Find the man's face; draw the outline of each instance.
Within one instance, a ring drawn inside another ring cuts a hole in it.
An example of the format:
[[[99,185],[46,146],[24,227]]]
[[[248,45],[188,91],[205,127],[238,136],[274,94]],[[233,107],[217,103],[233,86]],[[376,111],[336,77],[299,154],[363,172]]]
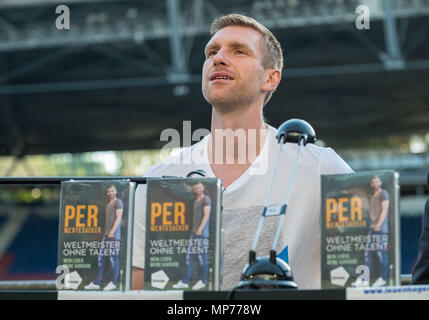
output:
[[[193,186],[193,191],[196,196],[201,196],[204,192],[204,188],[203,184],[199,183]]]
[[[109,199],[114,199],[116,196],[117,192],[115,188],[113,187],[111,187],[107,189],[107,195]]]
[[[373,178],[371,181],[371,185],[372,189],[376,190],[380,188],[382,184],[380,179],[378,178]]]
[[[262,63],[264,55],[262,50],[264,38],[260,32],[249,27],[237,26],[229,26],[221,29],[213,36],[206,46],[205,51],[206,60],[203,66],[202,81],[202,91],[205,98],[209,103],[215,107],[223,108],[230,108],[234,106],[246,106],[255,102],[257,98],[264,95],[262,88],[264,80],[264,68]]]

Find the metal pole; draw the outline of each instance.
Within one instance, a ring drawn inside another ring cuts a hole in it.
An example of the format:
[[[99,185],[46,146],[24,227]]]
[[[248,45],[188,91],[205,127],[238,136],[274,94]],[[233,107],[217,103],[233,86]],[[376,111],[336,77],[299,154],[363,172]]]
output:
[[[273,183],[274,185],[275,176],[277,169],[281,151],[284,144],[280,141],[273,171],[270,183],[265,201],[263,212],[259,221],[258,227],[257,229],[251,251],[252,250],[256,250],[257,243],[259,239],[262,229],[265,216],[265,213],[268,207],[270,198],[271,198],[272,189]]]
[[[299,147],[297,155],[294,166],[292,172],[289,184],[288,189],[284,203],[285,207],[286,205],[286,211],[287,209],[288,203],[292,189],[292,187],[294,183],[296,171],[300,156],[301,151],[304,145],[302,138],[299,142]],[[273,244],[272,249],[276,250],[277,243],[280,236],[281,228],[282,230],[283,221],[286,215],[286,212],[285,212],[281,214]]]
[[[169,25],[170,38],[171,52],[173,68],[173,72],[177,74],[185,74],[187,69],[184,57],[183,42],[182,25],[180,11],[180,0],[167,0],[167,14]]]
[[[387,55],[386,59],[384,60],[384,64],[385,68],[389,70],[402,69],[406,66],[401,56],[401,52],[400,50],[397,30],[396,23],[396,18],[393,12],[391,0],[383,0],[384,17],[383,21]]]

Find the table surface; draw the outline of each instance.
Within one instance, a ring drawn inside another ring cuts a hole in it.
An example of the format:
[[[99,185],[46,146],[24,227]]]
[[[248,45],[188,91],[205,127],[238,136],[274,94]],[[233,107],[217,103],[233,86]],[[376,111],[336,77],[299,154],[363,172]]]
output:
[[[403,300],[407,299],[418,300],[429,300],[429,285],[409,286],[399,286],[372,288],[349,288],[313,290],[241,290],[233,292],[227,291],[183,291],[179,290],[161,291],[147,291],[149,290],[119,292],[81,291],[27,290],[4,290],[0,291],[0,300],[100,300],[209,300],[213,301],[240,300],[375,300],[379,299],[386,300]]]

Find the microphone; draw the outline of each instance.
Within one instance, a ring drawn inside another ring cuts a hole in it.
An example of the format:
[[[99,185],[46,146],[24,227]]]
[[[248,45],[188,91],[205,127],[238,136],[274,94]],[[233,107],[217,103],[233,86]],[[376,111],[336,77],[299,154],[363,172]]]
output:
[[[314,143],[317,141],[315,132],[311,125],[306,121],[299,119],[291,119],[283,123],[278,129],[276,137],[278,141],[279,147],[273,171],[264,206],[252,247],[249,253],[249,261],[242,273],[240,282],[233,290],[248,289],[297,289],[298,287],[294,281],[291,268],[285,261],[277,257],[276,248],[280,235],[290,196],[301,151],[303,147],[309,143]],[[299,147],[289,183],[288,189],[284,203],[281,207],[269,207],[272,189],[274,183],[279,162],[280,154],[283,146],[286,142],[297,143]],[[279,221],[272,248],[267,256],[256,258],[256,248],[262,229],[265,216],[281,215]]]

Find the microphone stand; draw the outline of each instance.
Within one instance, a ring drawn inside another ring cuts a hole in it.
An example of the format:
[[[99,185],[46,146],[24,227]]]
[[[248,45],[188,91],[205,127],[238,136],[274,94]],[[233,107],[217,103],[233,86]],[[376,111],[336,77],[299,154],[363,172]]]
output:
[[[271,179],[268,189],[264,206],[257,229],[251,250],[249,252],[249,262],[245,267],[241,276],[241,281],[233,290],[230,296],[237,290],[246,289],[298,289],[297,284],[293,281],[292,271],[288,263],[277,257],[276,248],[281,232],[289,200],[294,182],[300,156],[302,148],[308,143],[314,143],[316,140],[314,129],[306,121],[298,119],[292,119],[283,123],[279,128],[276,136],[279,146]],[[269,203],[275,179],[282,147],[287,142],[298,143],[298,151],[291,175],[284,203],[281,207],[269,207]],[[265,217],[280,215],[279,221],[273,244],[268,256],[256,258],[256,248],[262,229]]]

